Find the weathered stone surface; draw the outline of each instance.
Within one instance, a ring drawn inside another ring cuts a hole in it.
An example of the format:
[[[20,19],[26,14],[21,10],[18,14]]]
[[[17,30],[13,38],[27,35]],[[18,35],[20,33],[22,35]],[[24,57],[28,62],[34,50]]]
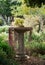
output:
[[[18,55],[22,58],[20,59],[24,58],[25,54],[24,53],[24,33],[27,31],[31,31],[33,29],[30,27],[10,27],[9,30],[9,42],[12,46],[14,42],[13,38],[15,36],[16,38],[16,33],[14,36],[12,35],[16,32],[18,33]],[[16,44],[16,40],[15,38],[15,42]],[[13,32],[14,30],[14,33]],[[15,45],[14,44],[14,46],[15,46]]]
[[[11,30],[13,29],[9,28],[9,42],[11,46],[14,46],[14,31]]]

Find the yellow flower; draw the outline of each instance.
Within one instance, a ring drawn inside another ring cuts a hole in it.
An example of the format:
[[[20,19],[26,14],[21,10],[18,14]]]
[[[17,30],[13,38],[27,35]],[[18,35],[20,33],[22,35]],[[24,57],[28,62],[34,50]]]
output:
[[[14,24],[18,26],[22,26],[24,22],[24,20],[20,18],[16,18]]]

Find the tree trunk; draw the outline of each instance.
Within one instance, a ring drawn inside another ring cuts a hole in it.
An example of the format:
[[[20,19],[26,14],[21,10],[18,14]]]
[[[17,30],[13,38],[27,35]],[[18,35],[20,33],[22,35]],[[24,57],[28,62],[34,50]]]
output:
[[[11,20],[10,19],[9,21],[10,17],[3,15],[2,16],[6,24],[8,25]]]

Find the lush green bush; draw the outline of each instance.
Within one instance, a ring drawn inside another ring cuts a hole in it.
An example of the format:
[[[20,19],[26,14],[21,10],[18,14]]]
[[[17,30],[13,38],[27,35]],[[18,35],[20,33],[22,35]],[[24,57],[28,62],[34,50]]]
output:
[[[44,61],[45,59],[45,55],[38,54],[40,55],[38,55],[40,59],[41,57]]]
[[[3,63],[3,59],[4,61],[7,57],[6,53],[4,52],[2,48],[0,48],[0,63]]]
[[[8,27],[6,26],[1,26],[0,29],[0,33],[4,32],[8,32]]]
[[[30,8],[30,14],[35,15],[42,15],[40,16],[44,15],[45,17],[45,5],[41,5],[43,6],[39,8],[39,7]]]
[[[15,60],[10,58],[9,60],[9,55],[7,58],[7,54],[1,49],[0,50],[0,64],[5,65],[19,65]]]
[[[0,25],[2,26],[4,23],[2,19],[0,19]]]
[[[30,45],[30,51],[33,52],[40,53],[41,54],[45,54],[45,33],[42,33],[42,34],[38,36],[39,35],[33,34],[32,35],[32,42],[28,45]]]
[[[0,33],[0,43],[2,38],[3,40],[1,41],[7,41],[8,43],[8,33],[4,32]]]
[[[15,53],[12,47],[10,46],[9,45],[5,40],[4,42],[4,40],[1,36],[0,38],[0,65],[2,64],[3,65],[18,65],[16,61],[14,60],[15,58]]]
[[[28,39],[26,34],[25,37],[27,40],[25,40],[25,47],[29,49],[30,53],[30,55],[37,56],[40,57],[38,56],[41,55],[43,56],[40,56],[42,58],[44,58],[43,54],[44,56],[45,54],[45,33],[38,34],[34,33],[33,33],[31,37],[32,39],[33,40],[29,42],[28,40],[27,42]]]
[[[41,42],[45,42],[45,33],[40,33],[40,35],[36,35],[36,33],[34,34],[33,32],[32,36],[32,40],[34,40],[40,43]]]
[[[45,43],[41,43],[34,41],[33,40],[30,44],[30,50],[32,54],[35,53],[44,55],[45,53]]]
[[[9,58],[13,58],[11,57],[15,56],[14,52],[11,46],[9,46],[9,45],[1,36],[0,39],[0,48],[2,48],[5,53],[6,51],[6,53]],[[14,54],[14,55],[13,56],[13,54]]]

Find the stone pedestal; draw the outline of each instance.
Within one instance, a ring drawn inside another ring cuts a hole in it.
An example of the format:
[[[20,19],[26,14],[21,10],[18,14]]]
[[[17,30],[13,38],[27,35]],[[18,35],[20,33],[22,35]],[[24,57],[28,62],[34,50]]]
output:
[[[18,33],[18,54],[22,55],[20,56],[24,55],[24,33]]]
[[[33,29],[30,27],[10,27],[9,30],[9,42],[12,46],[13,42],[13,39],[12,30],[17,32],[18,34],[18,51],[17,55],[19,56],[16,57],[20,58],[21,61],[23,58],[23,61],[25,57],[24,50],[24,33],[27,31],[29,31]]]

